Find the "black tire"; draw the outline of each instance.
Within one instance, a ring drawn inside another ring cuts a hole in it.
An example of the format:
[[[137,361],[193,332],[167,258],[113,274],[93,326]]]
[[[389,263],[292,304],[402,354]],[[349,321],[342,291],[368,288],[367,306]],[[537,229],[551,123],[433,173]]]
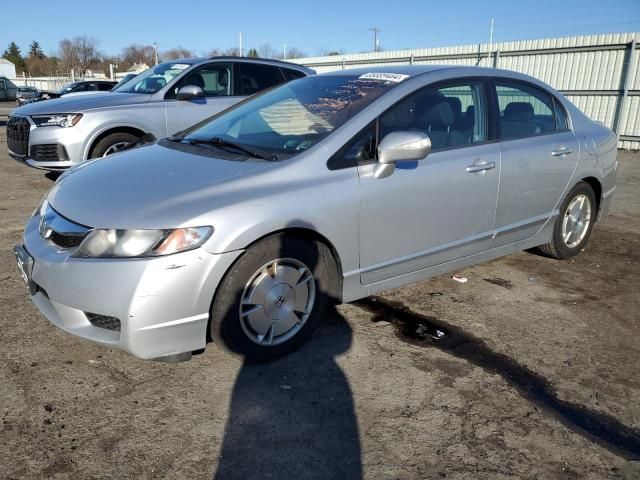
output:
[[[566,197],[559,210],[559,213],[554,226],[552,241],[544,245],[539,246],[538,249],[542,254],[549,257],[563,260],[568,259],[578,254],[586,244],[590,236],[594,224],[597,217],[597,205],[594,191],[588,183],[582,181],[575,185]],[[562,235],[562,229],[563,221],[569,205],[579,195],[585,195],[590,203],[591,217],[586,233],[581,241],[576,245],[570,248],[564,241]]]
[[[305,240],[300,238],[279,234],[264,239],[251,246],[236,262],[226,274],[218,289],[211,309],[210,334],[212,339],[234,353],[241,355],[250,360],[260,362],[272,360],[296,349],[308,339],[319,324],[328,299],[329,285],[335,271],[333,258],[329,249],[321,242]],[[310,314],[295,335],[279,344],[271,346],[260,345],[251,339],[241,324],[240,309],[244,288],[262,266],[274,260],[287,258],[299,261],[311,271],[315,285],[315,300]]]
[[[94,147],[91,153],[90,158],[98,158],[103,157],[105,153],[114,145],[121,143],[133,144],[137,142],[139,138],[138,136],[129,133],[121,132],[109,134],[98,142]]]

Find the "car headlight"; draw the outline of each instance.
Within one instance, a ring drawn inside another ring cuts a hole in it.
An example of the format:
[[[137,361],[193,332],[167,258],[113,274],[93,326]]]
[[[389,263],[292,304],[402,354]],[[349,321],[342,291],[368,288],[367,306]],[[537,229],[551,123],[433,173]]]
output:
[[[78,258],[125,258],[162,256],[194,249],[200,246],[209,238],[213,231],[213,227],[195,227],[166,230],[139,230],[133,229],[125,230],[97,229],[90,232],[71,256]]]
[[[36,115],[31,117],[37,127],[47,127],[51,126],[64,127],[73,127],[79,122],[83,115],[81,114],[52,114],[50,115]]]

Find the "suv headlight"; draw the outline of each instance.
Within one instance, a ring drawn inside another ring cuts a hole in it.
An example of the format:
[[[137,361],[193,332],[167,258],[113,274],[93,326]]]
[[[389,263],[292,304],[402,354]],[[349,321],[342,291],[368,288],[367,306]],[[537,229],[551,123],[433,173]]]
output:
[[[162,256],[194,249],[200,246],[209,238],[213,231],[212,227],[205,226],[167,230],[115,230],[97,229],[90,232],[71,256],[78,258],[125,258]]]
[[[47,127],[51,126],[66,127],[73,127],[79,122],[83,115],[81,114],[52,114],[50,115],[36,115],[31,117],[37,127]]]

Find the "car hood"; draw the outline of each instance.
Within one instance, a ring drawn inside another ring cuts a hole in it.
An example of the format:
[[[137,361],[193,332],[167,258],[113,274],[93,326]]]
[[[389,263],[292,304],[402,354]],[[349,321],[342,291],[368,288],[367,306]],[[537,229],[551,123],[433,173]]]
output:
[[[222,197],[231,198],[222,192],[230,188],[229,184],[242,177],[265,170],[272,164],[265,162],[227,160],[194,154],[157,145],[136,148],[82,165],[59,180],[49,193],[47,199],[50,205],[60,214],[76,223],[95,228],[127,228],[148,229],[203,225]]]
[[[72,113],[81,112],[92,109],[148,102],[151,96],[144,94],[116,93],[108,92],[98,92],[91,95],[81,95],[63,96],[59,98],[53,99],[28,104],[14,110],[11,114],[24,115],[33,115],[57,113]]]

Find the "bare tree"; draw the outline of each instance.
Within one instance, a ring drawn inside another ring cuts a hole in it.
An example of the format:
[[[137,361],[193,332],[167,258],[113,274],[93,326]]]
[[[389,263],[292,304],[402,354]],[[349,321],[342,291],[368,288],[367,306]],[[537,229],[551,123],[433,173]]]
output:
[[[204,55],[207,57],[212,57],[221,56],[225,53],[224,52],[222,49],[218,48],[214,48],[210,50]]]
[[[281,53],[270,45],[271,44],[266,43],[261,45],[260,45],[257,50],[259,57],[264,58],[278,58],[279,54],[281,58]]]
[[[185,58],[193,57],[195,56],[193,52],[179,45],[178,47],[162,52],[160,56],[164,61]]]
[[[98,43],[96,39],[84,35],[75,37],[72,39],[65,38],[59,42],[59,55],[63,68],[68,69],[73,69],[83,76],[92,67],[96,66],[100,61],[101,56],[97,48]]]
[[[291,47],[287,49],[286,54],[286,58],[289,59],[302,58],[307,56],[307,54],[301,50],[295,47]]]
[[[227,48],[223,53],[223,55],[228,56],[238,56],[240,55],[239,48],[237,47],[233,47],[231,48]]]
[[[136,64],[146,64],[150,66],[155,64],[155,48],[151,45],[146,45],[132,44],[123,48],[120,55],[120,69],[125,70]]]

